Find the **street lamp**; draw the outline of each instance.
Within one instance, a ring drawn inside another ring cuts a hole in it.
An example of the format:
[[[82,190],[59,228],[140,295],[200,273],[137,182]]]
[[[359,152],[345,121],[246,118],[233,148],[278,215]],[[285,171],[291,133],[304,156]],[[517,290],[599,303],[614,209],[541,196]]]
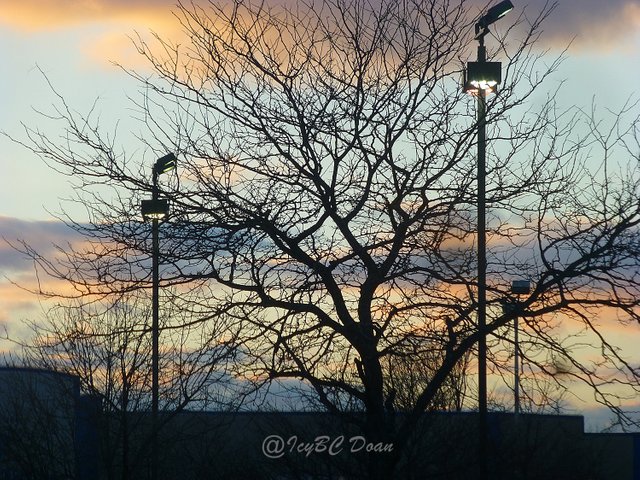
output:
[[[158,479],[158,424],[159,402],[159,221],[167,216],[169,212],[169,205],[167,199],[159,199],[158,177],[176,167],[176,157],[172,152],[156,160],[153,169],[153,177],[152,200],[142,200],[141,207],[143,218],[152,220],[152,350],[152,460],[151,471],[153,480]]]
[[[489,32],[489,26],[514,8],[510,1],[506,0],[489,9],[486,14],[479,19],[475,26],[475,39],[479,42],[476,62],[468,62],[465,75],[463,88],[466,92],[477,96],[477,121],[478,125],[477,140],[477,153],[478,159],[477,170],[478,192],[477,206],[478,224],[478,330],[479,334],[478,349],[478,363],[479,427],[478,450],[480,458],[480,479],[488,479],[487,446],[488,437],[486,359],[486,237],[486,179],[486,96],[496,91],[497,86],[501,80],[501,62],[487,62],[484,38]]]
[[[519,373],[520,369],[519,352],[519,330],[518,315],[520,308],[520,303],[519,299],[514,301],[505,301],[503,304],[503,313],[508,314],[514,314],[514,414],[517,420],[520,409],[519,393],[520,387]],[[523,295],[528,295],[530,292],[530,282],[527,280],[517,280],[512,282],[511,289],[511,293],[518,296]]]

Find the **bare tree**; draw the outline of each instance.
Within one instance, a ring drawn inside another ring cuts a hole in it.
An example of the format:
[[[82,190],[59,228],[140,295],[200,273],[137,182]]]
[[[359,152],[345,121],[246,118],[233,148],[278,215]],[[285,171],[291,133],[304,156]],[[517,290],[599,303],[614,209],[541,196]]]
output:
[[[622,322],[639,321],[640,216],[637,119],[625,122],[632,105],[623,110],[607,132],[590,112],[559,111],[552,94],[539,105],[530,100],[560,61],[545,65],[534,46],[550,7],[531,18],[523,14],[490,42],[489,57],[505,61],[500,92],[488,100],[488,324],[485,332],[476,329],[476,122],[474,104],[459,88],[464,60],[470,58],[476,10],[463,1],[439,0],[387,1],[329,0],[286,8],[241,1],[181,6],[178,15],[189,41],[179,44],[157,36],[154,46],[140,39],[137,46],[155,72],[149,75],[130,72],[145,88],[138,106],[144,130],[140,137],[154,152],[176,151],[180,174],[164,182],[162,195],[171,200],[171,219],[162,226],[163,283],[177,287],[172,301],[197,322],[222,321],[236,332],[241,352],[228,367],[257,392],[274,381],[296,380],[313,389],[316,403],[332,413],[356,407],[366,412],[363,428],[371,442],[393,441],[396,449],[387,457],[371,455],[371,478],[388,478],[418,415],[436,406],[452,375],[473,352],[479,337],[501,338],[516,313],[521,317],[528,364],[559,383],[576,378],[593,386],[597,400],[615,407],[616,395],[603,388],[603,366],[616,369],[616,384],[638,393],[637,371],[606,337],[605,324],[593,321],[605,307]],[[74,225],[94,240],[88,250],[67,251],[61,263],[29,251],[46,273],[71,281],[81,295],[110,294],[147,286],[148,230],[138,220],[138,203],[152,189],[140,160],[122,153],[98,127],[94,114],[78,115],[61,98],[55,116],[66,122],[66,141],[61,144],[28,125],[26,145],[60,171],[71,172],[92,222]],[[411,413],[394,426],[387,415],[393,404],[394,358],[429,362],[427,380],[402,403]],[[573,325],[601,360],[594,363],[572,354],[557,328],[560,321]],[[524,277],[532,280],[532,290],[517,312],[501,312],[511,279]],[[541,352],[553,352],[571,362],[571,369],[561,376],[539,357]],[[489,361],[501,366],[501,356],[490,350]],[[611,153],[616,149],[625,156],[619,165]]]
[[[133,291],[115,300],[110,296],[100,301],[87,297],[62,303],[50,310],[45,321],[31,323],[33,336],[23,344],[21,363],[51,371],[66,372],[79,379],[82,392],[100,399],[102,410],[100,418],[93,419],[103,430],[101,456],[107,478],[132,478],[133,473],[147,467],[149,441],[142,441],[150,435],[149,418],[139,414],[150,408],[151,360],[150,307],[145,293]],[[160,366],[161,373],[162,423],[168,423],[174,415],[186,407],[227,409],[234,408],[233,401],[225,391],[232,382],[225,370],[224,360],[233,354],[234,344],[229,337],[222,342],[219,337],[219,324],[212,319],[204,325],[198,322],[199,328],[189,328],[184,312],[177,312],[170,307],[163,309],[163,347]],[[164,450],[169,451],[172,445],[164,445]],[[178,321],[181,328],[174,328]]]
[[[408,354],[399,355],[392,352],[384,358],[382,366],[385,373],[385,394],[387,410],[404,412],[412,409],[420,395],[431,381],[436,373],[433,369],[441,364],[443,359],[434,356],[442,354],[438,348],[430,347],[428,343],[422,341],[415,351]],[[460,412],[465,406],[469,407],[467,400],[469,384],[471,374],[469,370],[470,360],[470,351],[456,365],[451,371],[441,386],[437,394],[428,405],[427,410]]]

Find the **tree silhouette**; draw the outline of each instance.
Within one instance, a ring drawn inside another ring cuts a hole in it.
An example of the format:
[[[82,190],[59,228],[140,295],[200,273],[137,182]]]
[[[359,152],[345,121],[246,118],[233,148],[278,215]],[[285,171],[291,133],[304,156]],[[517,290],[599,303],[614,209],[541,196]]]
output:
[[[179,159],[178,174],[163,182],[161,196],[170,200],[171,216],[161,227],[162,283],[174,287],[165,300],[193,318],[182,326],[218,321],[230,328],[240,353],[226,367],[257,395],[278,380],[309,402],[332,412],[365,410],[364,432],[374,442],[392,439],[396,448],[384,461],[372,454],[370,478],[387,478],[419,414],[434,407],[483,334],[489,337],[489,363],[504,370],[498,342],[511,340],[505,330],[517,313],[522,323],[522,352],[534,377],[547,375],[560,385],[578,379],[594,388],[597,400],[614,407],[619,396],[602,386],[609,381],[602,367],[616,369],[615,383],[637,393],[637,371],[607,338],[605,319],[594,321],[606,308],[621,323],[639,321],[640,213],[637,119],[626,123],[632,104],[617,113],[609,130],[590,112],[559,110],[553,92],[541,102],[532,98],[560,62],[544,63],[536,44],[549,7],[532,18],[514,15],[515,23],[489,41],[489,57],[504,61],[502,86],[487,102],[488,314],[486,332],[476,329],[475,173],[476,129],[474,102],[460,90],[463,63],[471,57],[476,10],[463,2],[440,0],[391,1],[325,0],[286,8],[241,1],[179,6],[178,16],[186,36],[185,44],[158,37],[152,45],[139,38],[137,46],[154,73],[129,72],[144,88],[137,105],[144,132],[140,137],[157,156],[173,150]],[[152,190],[143,159],[122,153],[99,127],[94,113],[79,115],[61,98],[54,116],[66,122],[66,138],[62,143],[29,126],[24,143],[60,171],[71,173],[92,220],[87,225],[65,219],[91,239],[88,248],[65,251],[61,259],[44,258],[24,246],[46,273],[70,281],[82,296],[116,294],[149,286],[149,227],[140,221],[138,202]],[[401,397],[407,416],[394,417],[393,363],[406,366],[411,360],[429,362],[427,380],[416,384],[421,390]],[[516,311],[502,312],[513,278],[530,278],[533,287]],[[570,342],[590,345],[599,358],[594,361],[573,352]],[[567,363],[561,373],[549,365],[547,352]]]
[[[133,291],[119,297],[109,296],[103,301],[86,298],[61,303],[49,311],[45,321],[31,323],[32,335],[22,346],[21,363],[48,371],[66,372],[78,378],[81,391],[99,400],[102,407],[97,417],[90,420],[101,426],[100,468],[108,478],[134,478],[134,472],[141,472],[148,468],[150,426],[148,417],[137,414],[150,408],[151,370],[150,306],[147,298],[141,292]],[[214,408],[220,410],[234,409],[236,399],[225,395],[231,381],[224,370],[226,359],[233,355],[233,342],[220,341],[216,321],[207,322],[206,328],[192,328],[184,327],[188,320],[183,314],[170,308],[164,308],[162,317],[163,347],[160,358],[161,374],[161,429],[171,422],[175,414],[187,408]],[[36,415],[51,416],[51,409],[30,408]],[[173,446],[164,444],[165,455]],[[179,321],[180,329],[174,328]],[[30,396],[23,395],[30,402]]]

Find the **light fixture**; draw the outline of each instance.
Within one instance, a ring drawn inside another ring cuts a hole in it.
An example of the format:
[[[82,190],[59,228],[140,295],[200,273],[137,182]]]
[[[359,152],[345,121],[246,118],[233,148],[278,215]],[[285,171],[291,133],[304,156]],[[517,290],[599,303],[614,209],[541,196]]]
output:
[[[486,94],[491,93],[495,93],[497,89],[497,85],[501,82],[501,62],[468,62],[464,80],[463,90],[467,93],[477,95],[480,90],[484,90]]]
[[[490,438],[488,432],[487,377],[487,334],[486,313],[487,301],[486,218],[486,156],[487,140],[486,136],[487,120],[487,108],[486,97],[488,93],[494,92],[501,79],[501,64],[497,62],[488,62],[484,39],[489,31],[488,27],[512,9],[514,4],[507,0],[500,3],[488,10],[475,25],[475,38],[478,42],[477,58],[476,62],[469,62],[466,69],[463,87],[465,92],[476,94],[477,102],[477,200],[477,250],[478,254],[477,297],[478,366],[478,412],[479,416],[478,435],[478,456],[480,460],[479,473],[480,480],[489,480],[488,458]]]
[[[507,300],[503,302],[503,313],[506,315],[513,315],[514,325],[514,413],[517,417],[520,412],[520,370],[519,347],[519,331],[518,314],[522,309],[522,305],[519,300]],[[518,296],[530,294],[531,288],[529,280],[513,280],[511,286],[511,293]]]
[[[162,219],[169,215],[169,202],[165,199],[149,199],[147,200],[141,200],[141,211],[144,219]]]
[[[160,281],[159,272],[160,255],[159,250],[159,222],[169,215],[169,200],[159,198],[160,193],[158,184],[159,176],[175,168],[177,161],[176,157],[173,153],[169,153],[155,161],[152,174],[152,199],[141,200],[141,211],[144,219],[152,219],[152,324],[151,328],[152,336],[152,441],[151,480],[158,480],[159,451],[158,438],[159,423],[158,419],[159,411],[159,337],[160,333],[159,326],[159,285]]]
[[[162,157],[157,160],[154,166],[154,174],[159,175],[165,173],[175,168],[177,159],[173,153],[170,153]]]
[[[505,15],[514,8],[512,1],[506,0],[502,2],[489,9],[485,15],[479,19],[475,26],[476,31],[476,35],[480,35],[482,30],[483,37],[488,31],[488,27],[499,19]]]
[[[530,294],[530,281],[526,280],[512,280],[511,293],[519,295],[523,294]]]
[[[142,200],[141,205],[141,212],[144,219],[161,220],[168,216],[169,212],[169,204],[167,200],[159,198],[158,179],[160,175],[169,171],[176,167],[177,160],[175,154],[169,153],[156,160],[153,167],[152,174],[153,185],[152,194],[152,199]]]

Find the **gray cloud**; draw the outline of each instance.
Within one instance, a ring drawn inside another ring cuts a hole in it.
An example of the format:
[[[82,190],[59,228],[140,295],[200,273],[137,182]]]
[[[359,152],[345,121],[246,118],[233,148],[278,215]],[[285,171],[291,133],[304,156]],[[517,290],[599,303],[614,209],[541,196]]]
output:
[[[80,239],[79,235],[61,221],[29,221],[8,217],[0,217],[0,268],[5,274],[9,271],[22,271],[32,268],[32,264],[26,255],[13,247],[20,246],[20,242],[24,242],[41,254],[49,256],[53,253],[56,245],[62,246]]]
[[[640,31],[640,0],[559,0],[557,6],[543,23],[544,34],[541,41],[548,46],[563,48],[572,41],[572,47],[581,50],[587,49],[608,50],[628,46],[631,38]],[[522,11],[528,18],[532,18],[549,3],[545,0],[530,0],[526,2],[522,0],[514,0],[515,12]]]

